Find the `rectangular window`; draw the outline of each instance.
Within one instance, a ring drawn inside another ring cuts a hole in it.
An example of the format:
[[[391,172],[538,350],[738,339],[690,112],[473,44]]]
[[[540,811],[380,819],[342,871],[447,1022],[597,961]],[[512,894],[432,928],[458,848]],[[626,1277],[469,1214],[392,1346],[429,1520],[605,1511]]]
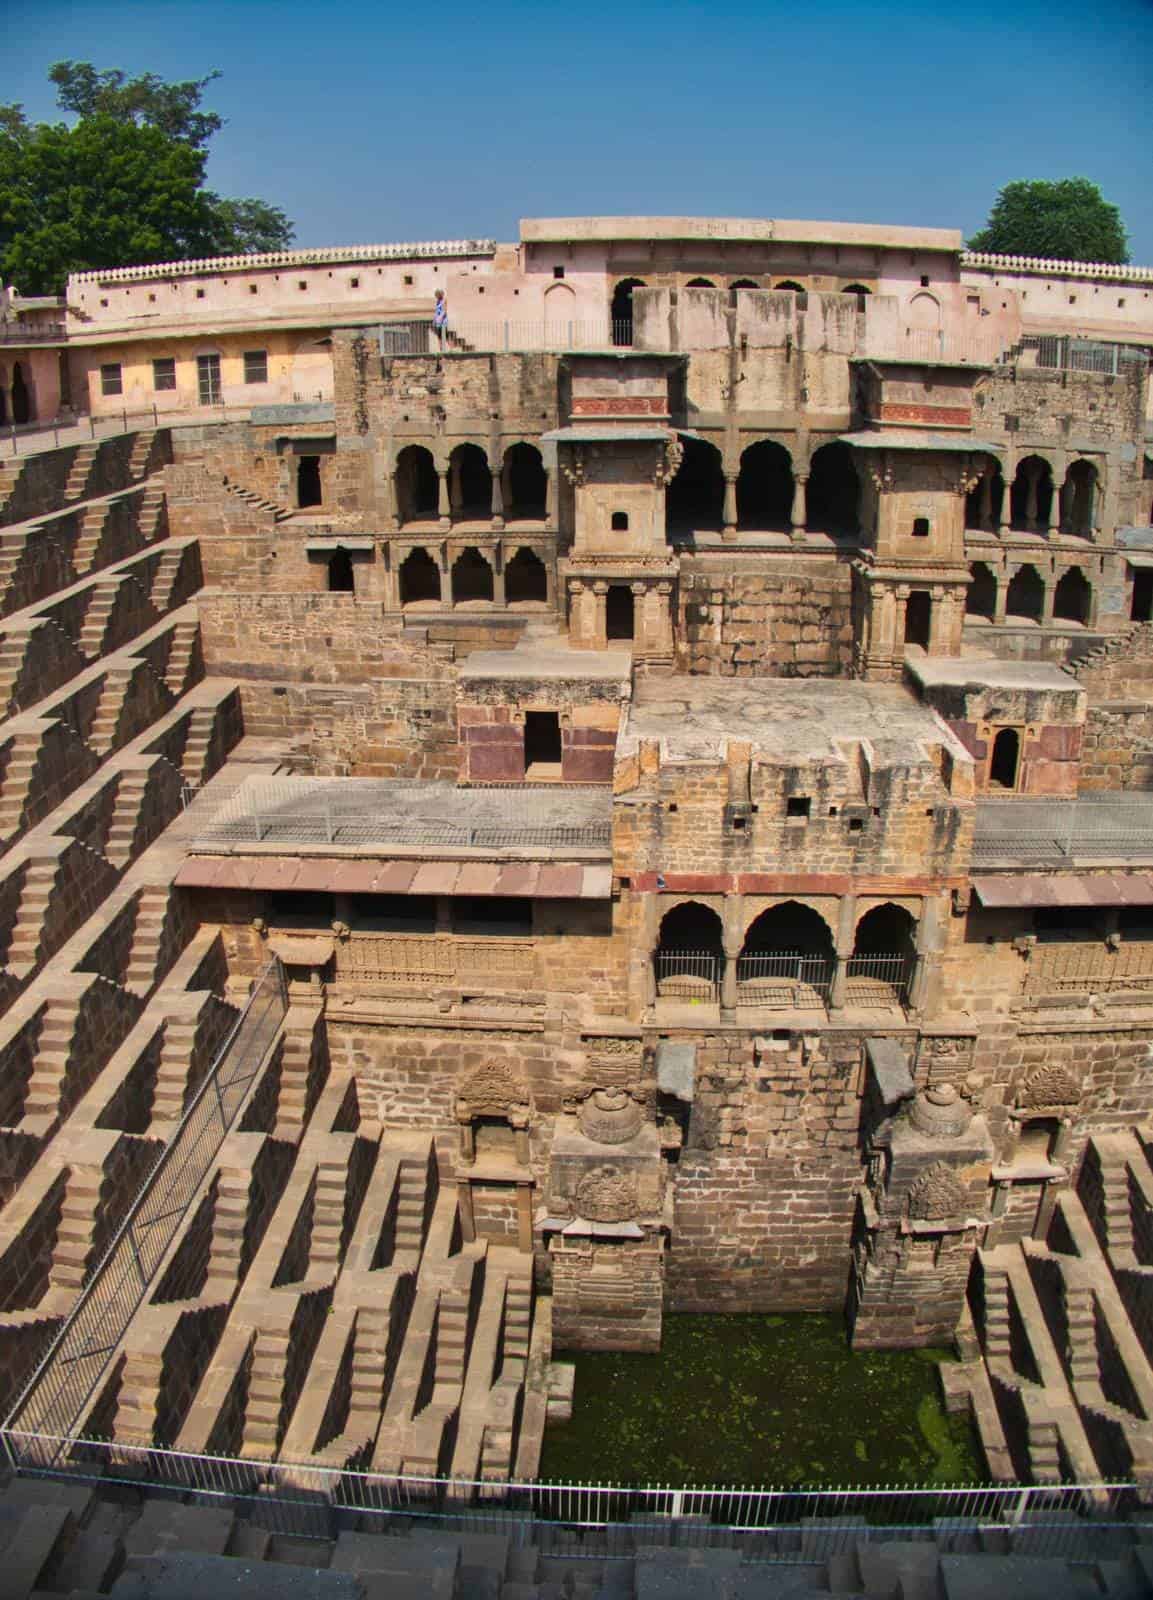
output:
[[[268,382],[268,361],[267,350],[244,351],[244,380],[246,384],[263,384]]]
[[[175,358],[158,358],[153,360],[153,386],[155,391],[175,391],[177,387]]]
[[[217,353],[197,356],[198,390],[199,403],[204,406],[219,404],[222,396],[221,371],[220,357]]]
[[[100,366],[101,391],[103,396],[117,396],[123,393],[121,364],[117,363],[109,363]]]

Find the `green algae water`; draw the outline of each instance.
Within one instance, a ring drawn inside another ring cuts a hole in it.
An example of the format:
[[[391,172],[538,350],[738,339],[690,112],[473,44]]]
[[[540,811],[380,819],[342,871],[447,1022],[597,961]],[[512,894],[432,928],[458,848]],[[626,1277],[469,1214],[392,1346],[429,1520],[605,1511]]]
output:
[[[945,1414],[936,1366],[950,1358],[946,1351],[850,1351],[840,1315],[666,1316],[660,1355],[558,1352],[558,1358],[576,1361],[576,1383],[572,1421],[547,1427],[539,1476],[545,1480],[681,1485],[729,1484],[774,1485],[976,1484],[986,1480],[969,1421]]]

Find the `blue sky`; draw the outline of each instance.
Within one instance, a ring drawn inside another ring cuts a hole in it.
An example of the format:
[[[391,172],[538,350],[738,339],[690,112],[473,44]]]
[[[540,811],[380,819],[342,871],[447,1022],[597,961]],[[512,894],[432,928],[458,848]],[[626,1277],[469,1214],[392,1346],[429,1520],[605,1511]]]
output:
[[[251,0],[112,4],[91,0],[0,0],[0,100],[20,100],[35,118],[55,115],[46,67],[63,56],[181,79],[223,70],[208,103],[229,121],[214,143],[209,182],[223,194],[260,196],[283,206],[296,223],[299,245],[478,235],[513,240],[520,216],[598,213],[704,214],[852,220],[978,228],[1001,184],[1017,177],[1090,176],[1121,209],[1130,233],[1132,260],[1153,264],[1153,0],[1023,0],[950,6],[792,1],[545,4],[398,4],[393,0]]]

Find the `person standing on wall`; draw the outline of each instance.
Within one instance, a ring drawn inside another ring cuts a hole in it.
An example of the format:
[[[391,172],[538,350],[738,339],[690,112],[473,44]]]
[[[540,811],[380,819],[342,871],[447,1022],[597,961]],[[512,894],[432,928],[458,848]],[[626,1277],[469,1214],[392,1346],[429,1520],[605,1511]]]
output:
[[[433,322],[439,344],[443,348],[446,339],[448,318],[447,311],[447,304],[443,289],[436,289],[435,296]]]

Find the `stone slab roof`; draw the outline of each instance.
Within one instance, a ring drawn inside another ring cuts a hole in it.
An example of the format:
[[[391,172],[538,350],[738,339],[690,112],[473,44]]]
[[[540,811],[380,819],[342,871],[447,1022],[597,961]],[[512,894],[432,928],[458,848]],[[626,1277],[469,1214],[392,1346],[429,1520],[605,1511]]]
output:
[[[962,765],[972,759],[936,713],[922,705],[901,685],[842,680],[732,679],[698,676],[673,676],[638,679],[619,751],[631,751],[641,739],[659,739],[663,758],[673,761],[720,761],[730,741],[750,741],[757,758],[793,767],[809,762],[844,762],[855,747],[866,741],[881,764],[917,764],[932,760],[929,751],[944,745]]]
[[[570,862],[474,862],[361,859],[235,855],[191,855],[173,880],[179,887],[234,891],[473,896],[542,899],[608,899],[611,893],[611,867]]]
[[[1136,906],[1153,905],[1153,872],[1130,873],[998,875],[974,876],[972,880],[973,889],[982,905],[989,908]]]
[[[575,681],[620,681],[623,698],[627,695],[631,671],[631,656],[628,651],[616,650],[592,651],[571,649],[562,644],[539,645],[527,641],[511,650],[474,651],[458,666],[459,678],[462,684],[471,680],[540,679]]]
[[[892,428],[883,430],[863,430],[839,436],[839,441],[863,449],[887,449],[929,451],[946,451],[958,453],[1003,453],[1005,446],[976,438],[965,432],[942,433],[925,430]]]
[[[916,682],[925,687],[951,686],[1037,690],[1075,694],[1083,692],[1072,675],[1052,662],[1005,660],[989,657],[910,657],[906,660],[906,669]]]

